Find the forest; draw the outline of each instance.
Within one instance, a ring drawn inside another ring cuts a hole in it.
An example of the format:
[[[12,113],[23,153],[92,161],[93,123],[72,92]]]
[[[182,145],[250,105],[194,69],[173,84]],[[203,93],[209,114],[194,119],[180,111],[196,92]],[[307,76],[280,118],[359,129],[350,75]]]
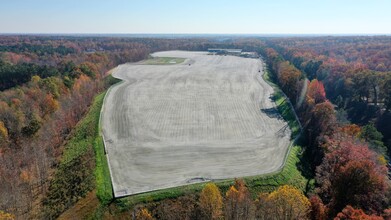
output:
[[[286,93],[293,104],[303,126],[304,139],[303,144],[306,156],[309,160],[314,173],[315,187],[313,194],[317,197],[316,201],[325,207],[326,218],[331,218],[339,215],[338,213],[350,207],[358,208],[365,213],[376,215],[389,207],[390,189],[389,177],[388,152],[384,143],[383,134],[377,130],[376,125],[378,119],[389,112],[389,108],[382,102],[372,105],[366,100],[355,100],[356,91],[362,87],[354,83],[358,81],[346,79],[352,82],[351,93],[344,92],[335,94],[338,81],[342,78],[336,77],[333,82],[330,78],[335,74],[348,78],[352,72],[333,71],[334,65],[326,66],[327,62],[323,63],[322,60],[307,60],[300,56],[291,56],[280,45],[289,44],[289,50],[295,50],[291,43],[292,39],[265,43],[269,45],[263,52],[273,77]],[[362,106],[352,104],[355,102],[364,102],[366,109],[375,106],[377,113],[374,117],[369,116],[367,112],[362,109],[354,109]],[[386,94],[386,85],[379,85],[387,81],[382,81],[376,86],[379,94],[383,94],[381,100],[386,99],[391,94]],[[368,118],[367,121],[355,122],[351,111],[359,112],[361,118]],[[354,62],[350,63],[343,59],[347,69],[352,68],[358,64]],[[390,77],[388,72],[379,73],[379,77]],[[314,40],[327,45],[322,39],[309,39],[308,41]],[[362,67],[357,72],[371,71]],[[303,42],[303,39],[296,39],[297,43]],[[317,78],[317,74],[324,75]],[[371,77],[377,78],[377,74]],[[341,88],[346,89],[344,84]],[[334,95],[326,95],[330,93]]]
[[[288,97],[283,102],[292,104],[303,128],[299,141],[301,160],[306,162],[294,164],[313,185],[303,189],[285,183],[262,191],[255,187],[261,183],[250,184],[248,179],[237,179],[228,187],[212,183],[204,184],[200,189],[161,198],[149,198],[143,202],[124,208],[123,202],[109,198],[109,202],[100,199],[99,211],[104,210],[100,216],[111,216],[118,213],[126,219],[289,219],[391,219],[391,185],[390,181],[391,129],[391,37],[289,37],[284,38],[236,37],[222,40],[217,37],[180,38],[176,39],[164,38],[88,37],[72,36],[0,36],[0,218],[55,218],[74,205],[95,188],[83,177],[94,178],[83,172],[77,173],[70,179],[60,180],[58,175],[67,145],[76,136],[75,129],[93,105],[94,98],[106,91],[113,82],[109,71],[121,63],[145,60],[151,52],[169,50],[185,50],[204,51],[210,48],[237,48],[261,54],[269,77]],[[93,151],[89,151],[69,166],[97,166]],[[86,124],[85,133],[76,138],[88,140],[89,131],[94,132],[94,125]],[[77,189],[80,195],[71,195],[53,189],[62,188]],[[88,147],[95,143],[79,142]]]
[[[303,38],[285,39],[281,40],[275,39],[266,40],[266,44],[278,52],[284,60],[288,61],[298,69],[305,74],[306,78],[310,80],[317,79],[323,83],[327,97],[333,104],[337,105],[337,116],[340,122],[350,122],[365,128],[366,131],[375,131],[371,138],[366,138],[372,148],[381,153],[386,155],[387,149],[390,154],[391,140],[390,114],[391,104],[391,51],[390,38],[378,36],[376,37],[327,37],[304,39]],[[377,129],[381,134],[377,133]]]

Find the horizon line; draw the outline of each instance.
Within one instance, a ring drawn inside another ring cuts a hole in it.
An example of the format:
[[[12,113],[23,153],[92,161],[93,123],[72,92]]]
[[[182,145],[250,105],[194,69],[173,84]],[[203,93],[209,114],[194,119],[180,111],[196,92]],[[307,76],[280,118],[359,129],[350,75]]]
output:
[[[353,36],[391,36],[391,33],[75,33],[70,32],[66,33],[57,32],[49,33],[27,32],[14,32],[16,33],[8,32],[0,33],[0,36],[21,36],[19,35],[28,36],[99,36],[103,37],[108,36],[126,36],[130,37],[134,36],[139,37],[157,36],[155,37],[164,36],[187,36],[200,37],[207,36],[205,37],[221,36],[225,36],[238,37],[242,36],[251,37],[277,37],[282,36],[280,37],[289,36],[314,36],[318,37],[327,36],[337,36],[341,37],[346,36],[352,37]]]
[[[88,32],[82,33],[84,32],[0,32],[1,35],[12,34],[22,34],[26,35],[26,34],[30,35],[43,34],[77,34],[103,34],[124,35],[391,35],[391,33],[364,33],[366,32],[358,33],[168,33],[170,32],[163,33],[165,32],[159,33],[146,33],[140,32],[136,33],[114,32]]]

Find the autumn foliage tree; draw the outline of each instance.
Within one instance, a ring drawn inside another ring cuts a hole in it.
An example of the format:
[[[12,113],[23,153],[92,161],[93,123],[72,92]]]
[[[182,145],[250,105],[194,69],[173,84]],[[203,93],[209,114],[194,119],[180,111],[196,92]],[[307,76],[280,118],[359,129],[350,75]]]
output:
[[[316,78],[309,83],[307,94],[307,103],[312,103],[310,104],[314,105],[327,101],[325,89],[323,83],[319,81]]]
[[[189,220],[204,217],[204,216],[200,209],[199,204],[195,195],[187,195],[174,199],[166,199],[156,206],[153,206],[155,215],[157,219],[182,220]]]
[[[386,170],[384,165],[379,164],[377,155],[369,150],[365,144],[355,143],[350,140],[339,141],[337,146],[333,146],[329,147],[330,152],[326,153],[322,163],[316,170],[316,180],[319,185],[317,191],[330,210],[330,215],[334,215],[343,209],[346,205],[350,205],[361,208],[365,211],[372,213],[376,213],[382,210],[387,203],[386,193],[389,188],[386,179]]]
[[[282,62],[278,65],[277,74],[279,82],[283,90],[287,95],[290,99],[290,100],[294,102],[295,101],[297,97],[299,92],[298,89],[298,84],[300,80],[302,77],[302,73],[296,68],[288,62],[286,61],[287,62]]]
[[[15,219],[14,215],[13,215],[9,213],[4,212],[0,210],[0,220],[13,220]]]
[[[334,108],[331,103],[327,100],[325,90],[322,82],[315,79],[308,83],[306,92],[304,105],[299,109],[299,114],[301,115],[301,119],[304,125],[308,127],[311,132],[315,129],[318,129],[314,134],[310,133],[310,140],[315,139],[311,136],[318,136],[322,133],[328,132],[330,127],[328,125],[335,122],[334,116],[335,118]]]
[[[347,135],[348,136],[352,138],[359,138],[360,134],[361,136],[361,131],[362,131],[361,127],[355,124],[347,124],[349,125],[344,125],[339,127],[339,129],[338,133],[342,133]]]
[[[314,106],[312,110],[312,114],[310,122],[310,126],[312,133],[313,136],[327,135],[332,133],[336,121],[335,116],[335,111],[333,106],[331,102],[325,101],[327,102],[320,103]]]
[[[304,194],[300,191],[294,187],[289,185],[284,185],[269,194],[260,194],[260,195],[256,203],[257,207],[257,217],[260,219],[303,219],[307,218],[309,213],[311,204]]]
[[[5,146],[6,142],[7,144],[8,138],[8,131],[3,122],[1,120],[0,122],[0,148],[6,147]]]
[[[206,184],[202,191],[200,195],[199,202],[200,207],[203,214],[206,219],[219,219],[221,216],[222,212],[223,200],[220,192],[217,186],[213,183],[209,183],[207,184]]]
[[[315,196],[311,196],[309,200],[311,204],[310,217],[311,220],[326,220],[327,218],[327,208],[323,203],[322,201],[318,196],[314,195]]]
[[[136,213],[136,215],[135,219],[138,220],[154,220],[154,219],[151,214],[147,209],[144,208],[140,210]]]
[[[225,219],[230,220],[252,219],[253,206],[253,202],[251,198],[250,194],[243,180],[237,179],[236,178],[234,186],[233,184],[226,193],[225,200],[224,213]]]
[[[348,205],[339,213],[337,215],[334,219],[335,220],[383,220],[384,218],[380,216],[371,215],[371,216],[366,214],[363,210],[359,209],[354,209],[352,206]]]
[[[309,147],[308,152],[312,159],[314,165],[320,164],[324,154],[323,149],[319,145],[319,143],[323,137],[332,134],[336,124],[336,120],[335,113],[333,105],[330,102],[326,101],[315,105],[311,111],[310,119],[307,125],[307,133],[308,143]]]
[[[280,187],[269,195],[269,201],[276,205],[275,209],[276,211],[274,213],[282,218],[284,216],[289,218],[287,219],[297,219],[304,218],[308,214],[310,203],[303,193],[294,187],[289,185],[285,185]]]
[[[333,208],[338,210],[347,204],[349,204],[355,207],[360,207],[371,212],[376,212],[376,210],[381,210],[385,203],[384,193],[387,187],[385,182],[384,175],[379,173],[380,171],[376,169],[376,165],[374,161],[370,160],[365,160],[361,161],[350,161],[344,166],[342,166],[336,176],[332,191],[333,202]]]

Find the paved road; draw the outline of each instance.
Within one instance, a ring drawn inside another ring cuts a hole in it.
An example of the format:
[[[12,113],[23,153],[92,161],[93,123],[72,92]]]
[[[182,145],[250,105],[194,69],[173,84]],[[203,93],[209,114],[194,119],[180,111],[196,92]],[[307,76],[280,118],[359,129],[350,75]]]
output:
[[[285,121],[280,118],[270,97],[273,90],[261,77],[262,64],[259,60],[229,56],[208,55],[202,52],[168,51],[153,54],[154,56],[187,58],[184,63],[172,65],[151,65],[127,64],[117,67],[113,75],[125,82],[113,87],[107,94],[102,113],[102,128],[108,154],[114,189],[116,197],[183,185],[205,179],[221,179],[257,175],[277,171],[282,164],[290,142],[290,131]]]

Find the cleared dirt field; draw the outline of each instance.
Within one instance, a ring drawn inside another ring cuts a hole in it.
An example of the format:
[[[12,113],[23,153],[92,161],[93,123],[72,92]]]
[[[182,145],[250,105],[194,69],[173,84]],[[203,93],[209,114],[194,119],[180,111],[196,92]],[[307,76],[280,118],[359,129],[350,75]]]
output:
[[[113,87],[107,94],[102,112],[102,128],[109,159],[114,191],[116,197],[183,185],[204,180],[229,178],[258,175],[275,171],[281,167],[290,142],[290,131],[285,121],[281,119],[270,97],[274,90],[262,78],[262,64],[260,60],[227,56],[208,55],[202,52],[168,51],[153,54],[153,56],[187,58],[183,63],[172,65],[152,65],[126,64],[118,67],[112,75],[125,81]]]

